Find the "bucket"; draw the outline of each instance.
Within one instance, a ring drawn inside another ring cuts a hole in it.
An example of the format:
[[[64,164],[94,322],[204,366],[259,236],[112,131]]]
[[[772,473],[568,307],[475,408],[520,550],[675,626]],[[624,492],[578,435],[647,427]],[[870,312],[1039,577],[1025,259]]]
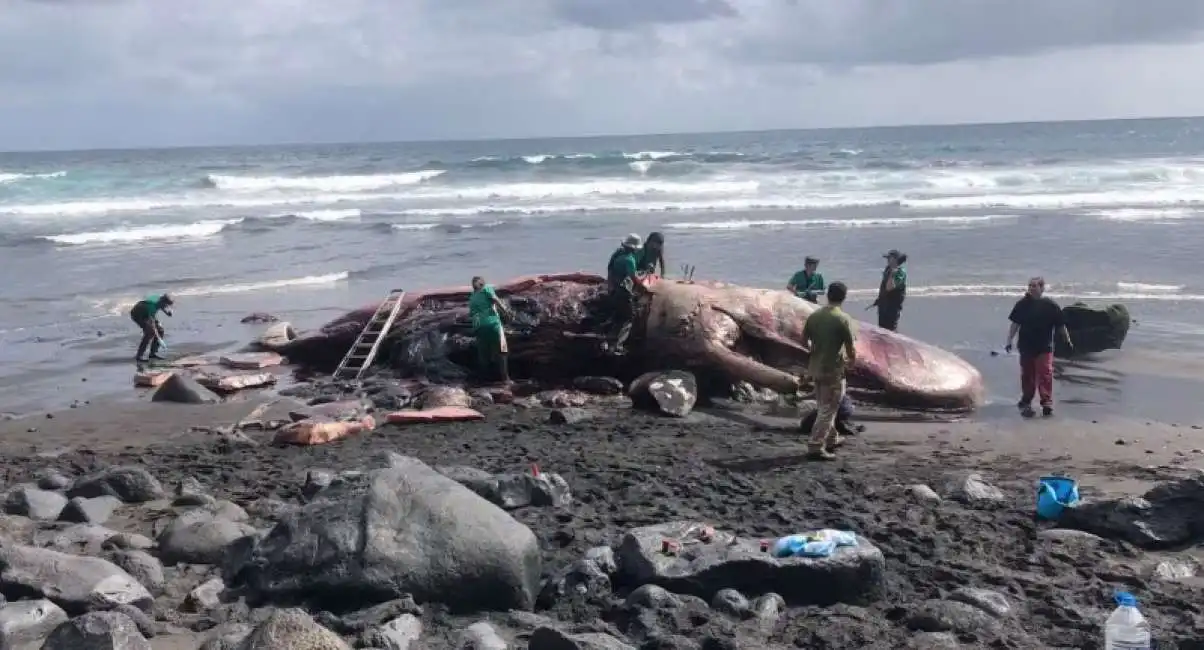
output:
[[[1053,520],[1059,518],[1065,508],[1074,506],[1079,500],[1078,483],[1072,478],[1061,476],[1046,476],[1039,479],[1036,509],[1038,518]]]

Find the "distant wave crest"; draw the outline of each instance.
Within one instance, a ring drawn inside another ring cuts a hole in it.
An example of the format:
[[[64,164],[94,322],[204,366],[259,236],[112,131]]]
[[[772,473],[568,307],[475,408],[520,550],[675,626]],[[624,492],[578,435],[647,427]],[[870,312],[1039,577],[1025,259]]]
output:
[[[211,174],[205,176],[203,186],[215,189],[243,192],[258,192],[272,190],[309,190],[323,192],[351,192],[376,190],[399,186],[417,185],[435,178],[445,173],[443,169],[426,169],[420,171],[396,173],[356,175],[310,176],[238,176]]]

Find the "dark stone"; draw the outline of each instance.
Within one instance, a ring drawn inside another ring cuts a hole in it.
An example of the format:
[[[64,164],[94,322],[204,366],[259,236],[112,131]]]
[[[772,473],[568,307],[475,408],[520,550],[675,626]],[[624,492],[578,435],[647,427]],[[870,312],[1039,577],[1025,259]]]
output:
[[[1113,304],[1106,307],[1093,307],[1081,302],[1077,302],[1063,308],[1063,316],[1074,347],[1073,353],[1059,335],[1055,337],[1055,356],[1059,358],[1067,358],[1079,355],[1099,352],[1110,349],[1121,349],[1132,322],[1130,312],[1123,304]]]
[[[574,379],[572,384],[575,389],[588,393],[597,395],[608,396],[618,395],[623,393],[624,387],[623,383],[615,377],[595,376],[582,376]]]
[[[61,625],[53,631],[41,649],[44,650],[152,650],[152,646],[142,635],[133,621],[122,613],[111,611],[88,613]]]
[[[50,469],[45,469],[38,473],[36,477],[37,486],[42,489],[47,490],[65,490],[71,486],[72,480],[56,470]]]
[[[752,609],[751,604],[745,596],[735,589],[728,588],[719,590],[713,597],[711,603],[711,607],[717,611],[725,613],[738,619],[752,618]]]
[[[572,498],[568,484],[559,474],[542,472],[538,476],[528,473],[511,473],[494,475],[475,468],[459,466],[439,467],[435,470],[463,485],[492,503],[508,510],[530,506],[541,507],[563,507],[571,504]]]
[[[151,590],[156,591],[162,589],[165,583],[164,573],[162,565],[158,559],[143,550],[125,550],[116,552],[112,556],[113,563],[124,570],[141,584]]]
[[[27,600],[7,604],[0,608],[0,648],[13,649],[41,641],[55,629],[68,620],[67,614],[59,607],[49,600]]]
[[[150,607],[153,601],[149,592],[131,576],[119,567],[103,559],[72,555],[50,550],[14,545],[0,546],[0,591],[9,596],[24,597],[33,594],[52,600],[70,614],[77,614],[100,607],[127,604],[145,609]]]
[[[981,634],[998,629],[1000,625],[994,616],[973,605],[945,600],[930,600],[923,603],[907,620],[908,627],[913,630],[925,632],[954,632],[958,634]]]
[[[670,370],[645,373],[634,380],[628,388],[628,394],[636,408],[651,410],[675,417],[684,417],[690,413],[697,400],[698,393],[697,381],[693,373],[686,371]]]
[[[161,484],[146,470],[140,467],[111,467],[79,479],[68,493],[69,497],[78,497],[91,498],[109,495],[114,496],[127,503],[140,503],[165,498],[166,494]]]
[[[45,521],[53,521],[58,518],[67,504],[67,499],[59,493],[41,489],[31,486],[19,486],[10,491],[5,500],[5,512],[9,514],[24,516],[34,520]]]
[[[185,563],[219,565],[225,560],[227,549],[235,542],[256,532],[254,528],[242,523],[215,517],[208,513],[201,512],[182,515],[170,524],[158,538],[160,560],[168,564]]]
[[[840,602],[858,604],[872,600],[880,594],[885,568],[883,553],[865,538],[858,536],[856,546],[842,547],[826,558],[793,557],[777,558],[760,550],[759,541],[737,538],[725,531],[716,531],[711,542],[696,541],[689,533],[703,526],[695,522],[675,522],[631,530],[623,538],[618,550],[622,578],[628,584],[656,584],[678,593],[693,594],[708,600],[727,587],[755,596],[775,591],[789,603],[801,605],[829,605]],[[663,540],[675,540],[682,544],[681,553],[666,556],[662,551]]]
[[[388,453],[374,462],[385,467],[367,472],[364,480],[332,489],[322,498],[286,515],[256,547],[254,556],[243,572],[251,596],[264,601],[301,597],[339,607],[351,602],[365,604],[411,595],[420,602],[442,602],[454,611],[530,609],[534,603],[540,577],[540,554],[537,539],[529,529],[486,500],[415,459]]]
[[[629,645],[610,635],[599,633],[569,634],[552,627],[540,627],[533,632],[528,642],[528,650],[636,650],[633,646]]]
[[[109,519],[116,508],[122,504],[121,500],[115,496],[105,495],[93,498],[75,497],[70,500],[60,514],[59,519],[70,522],[80,523],[103,524]]]
[[[1120,539],[1147,549],[1172,547],[1204,539],[1204,471],[1198,471],[1189,477],[1155,486],[1140,497],[1129,496],[1111,499],[1085,500],[1063,510],[1058,522],[1061,527],[1085,531],[1107,538]]]
[[[319,623],[341,634],[348,636],[358,636],[371,629],[382,625],[405,614],[410,614],[421,617],[424,610],[414,602],[413,598],[406,596],[341,616],[328,612],[322,612],[316,617]]]
[[[152,395],[152,402],[168,402],[188,404],[210,404],[218,402],[220,398],[214,393],[200,384],[193,378],[177,372],[171,375]]]
[[[279,321],[280,319],[274,315],[262,312],[255,312],[241,318],[239,323],[246,324],[258,324],[275,323]]]
[[[573,407],[567,407],[553,410],[549,413],[548,422],[554,424],[575,424],[592,419],[593,413],[585,409]]]

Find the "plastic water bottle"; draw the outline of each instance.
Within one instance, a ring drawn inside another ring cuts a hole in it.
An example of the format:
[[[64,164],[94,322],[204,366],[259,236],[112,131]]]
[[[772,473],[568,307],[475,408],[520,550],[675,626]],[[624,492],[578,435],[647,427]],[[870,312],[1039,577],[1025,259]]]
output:
[[[1137,600],[1133,595],[1127,592],[1118,592],[1115,597],[1117,607],[1107,620],[1105,628],[1105,650],[1151,650],[1151,636],[1149,624],[1137,608]]]

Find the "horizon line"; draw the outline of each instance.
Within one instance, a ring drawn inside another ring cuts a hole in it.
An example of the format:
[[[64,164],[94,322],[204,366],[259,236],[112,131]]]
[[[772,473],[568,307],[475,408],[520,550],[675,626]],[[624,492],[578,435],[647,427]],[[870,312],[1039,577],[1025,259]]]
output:
[[[1165,121],[1204,119],[1204,115],[1172,115],[1174,116],[1085,118],[1069,120],[1032,120],[936,123],[917,123],[862,126],[790,127],[704,131],[628,132],[577,135],[443,138],[422,138],[402,140],[318,141],[295,141],[270,143],[145,146],[102,147],[71,149],[58,149],[0,150],[0,156],[28,154],[157,151],[176,151],[218,149],[286,148],[311,146],[320,147],[375,145],[456,144],[492,142],[505,143],[541,141],[594,140],[637,137],[659,137],[801,132],[868,131],[945,127],[989,127],[1049,124],[1077,124],[1103,122]]]

